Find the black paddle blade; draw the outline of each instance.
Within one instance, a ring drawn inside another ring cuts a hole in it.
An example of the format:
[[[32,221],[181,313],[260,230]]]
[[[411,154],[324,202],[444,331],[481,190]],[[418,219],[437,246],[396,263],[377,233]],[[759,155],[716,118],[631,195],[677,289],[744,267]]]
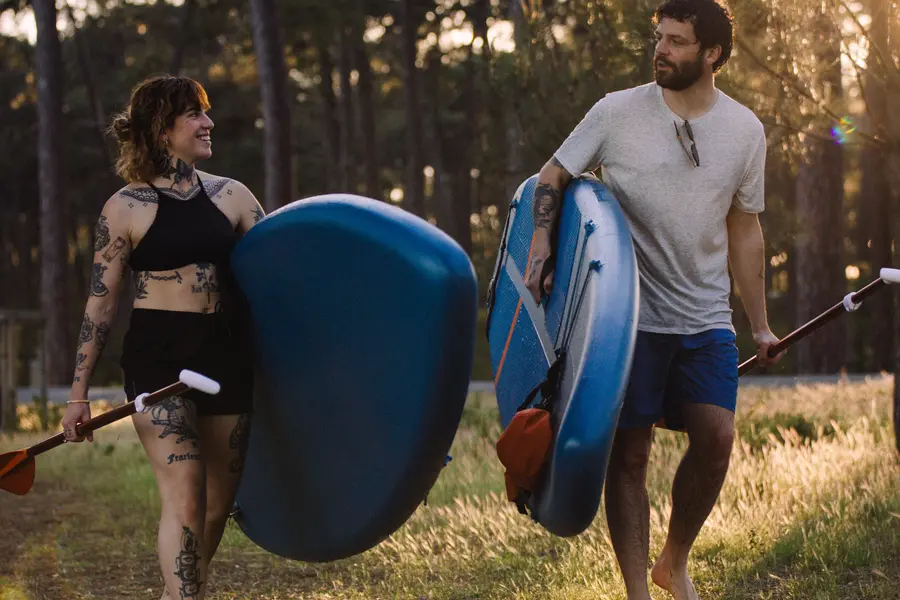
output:
[[[29,456],[25,449],[0,455],[0,489],[19,495],[26,495],[33,486],[35,475],[35,460]]]

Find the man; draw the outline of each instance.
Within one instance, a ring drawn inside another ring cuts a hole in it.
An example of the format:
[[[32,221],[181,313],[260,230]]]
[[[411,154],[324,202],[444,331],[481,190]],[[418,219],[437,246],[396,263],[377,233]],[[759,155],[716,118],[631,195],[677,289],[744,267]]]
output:
[[[552,272],[541,282],[544,265],[551,254],[551,230],[556,224],[565,187],[574,175],[602,166],[602,179],[619,200],[631,227],[640,275],[640,314],[632,371],[610,459],[606,492],[606,510],[611,537],[630,600],[650,600],[647,577],[649,546],[649,502],[645,482],[654,424],[665,418],[669,427],[686,430],[690,443],[673,481],[671,518],[664,549],[651,570],[651,579],[679,600],[698,598],[687,571],[688,552],[716,501],[725,478],[732,447],[738,359],[730,306],[729,262],[763,364],[773,364],[782,357],[768,358],[769,348],[778,341],[768,327],[765,303],[765,251],[758,215],[763,210],[766,143],[763,127],[753,113],[716,88],[713,75],[726,63],[732,48],[732,16],[714,0],[670,0],[656,10],[655,82],[609,94],[594,105],[541,171],[534,199],[535,242],[527,283],[536,300],[552,287]]]

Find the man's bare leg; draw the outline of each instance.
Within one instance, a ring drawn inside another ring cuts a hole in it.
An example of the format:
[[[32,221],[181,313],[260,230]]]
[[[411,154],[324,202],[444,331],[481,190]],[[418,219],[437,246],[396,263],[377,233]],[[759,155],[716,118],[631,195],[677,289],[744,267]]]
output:
[[[628,600],[650,600],[647,573],[649,554],[649,498],[646,486],[646,474],[653,434],[652,428],[637,429],[619,429],[614,440],[606,480],[606,511],[610,536],[625,583]]]
[[[688,575],[687,566],[690,549],[717,500],[728,470],[734,435],[734,414],[725,408],[706,404],[686,404],[684,408],[685,423],[689,439],[689,447],[675,475],[672,492],[672,510],[667,538],[662,552],[651,570],[651,576],[655,584],[670,592],[676,600],[698,600],[698,596]]]

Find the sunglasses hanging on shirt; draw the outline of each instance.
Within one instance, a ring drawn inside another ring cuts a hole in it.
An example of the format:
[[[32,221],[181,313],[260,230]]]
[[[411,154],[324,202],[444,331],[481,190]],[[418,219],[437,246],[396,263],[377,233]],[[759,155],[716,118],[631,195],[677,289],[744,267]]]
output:
[[[699,155],[693,135],[691,127],[688,121],[684,120],[684,127],[691,142],[690,153],[689,153],[683,142],[680,132],[677,126],[677,122],[673,121],[673,124],[678,141],[684,151],[695,167],[699,167],[700,165]]]

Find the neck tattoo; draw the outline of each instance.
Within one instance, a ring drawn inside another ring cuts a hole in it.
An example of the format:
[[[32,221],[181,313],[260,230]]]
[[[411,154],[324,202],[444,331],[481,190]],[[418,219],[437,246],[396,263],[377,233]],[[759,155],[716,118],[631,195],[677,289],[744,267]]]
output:
[[[189,184],[193,182],[195,171],[193,166],[179,158],[175,160],[174,165],[170,163],[168,168],[164,174],[163,172],[163,177],[172,179],[173,181],[172,188],[184,182]]]

